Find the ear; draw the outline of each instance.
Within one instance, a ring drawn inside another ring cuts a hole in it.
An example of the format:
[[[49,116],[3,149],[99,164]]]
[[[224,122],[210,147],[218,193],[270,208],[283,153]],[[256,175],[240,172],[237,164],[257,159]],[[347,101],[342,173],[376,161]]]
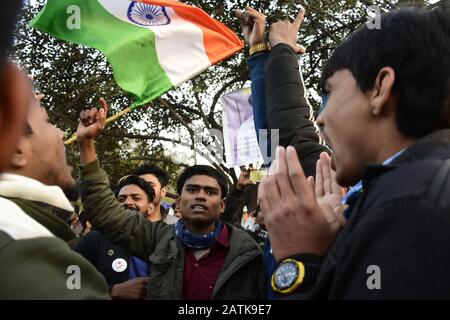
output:
[[[226,198],[224,198],[221,200],[220,209],[220,214],[223,214],[224,210],[225,212],[226,204]]]
[[[167,186],[163,187],[161,189],[161,199],[162,199],[166,196],[167,192]]]
[[[175,201],[177,207],[180,207],[180,195],[178,195]]]
[[[371,111],[373,116],[377,116],[387,111],[386,108],[390,99],[392,98],[393,94],[393,89],[395,82],[396,77],[394,69],[390,67],[383,67],[379,72],[375,80],[374,85],[372,89],[370,99],[370,103]]]
[[[10,167],[15,170],[19,170],[23,168],[27,165],[27,156],[30,146],[30,144],[27,138],[23,136],[24,137],[21,137],[17,145],[16,150],[13,154],[10,164]]]
[[[155,211],[155,205],[153,203],[149,203],[148,206],[147,212],[149,216],[150,215]]]
[[[24,131],[24,126],[31,101],[32,92],[31,83],[27,76],[12,63],[5,63],[2,71],[0,75],[0,160],[0,172],[3,171],[11,160],[11,156],[16,148],[18,140]]]

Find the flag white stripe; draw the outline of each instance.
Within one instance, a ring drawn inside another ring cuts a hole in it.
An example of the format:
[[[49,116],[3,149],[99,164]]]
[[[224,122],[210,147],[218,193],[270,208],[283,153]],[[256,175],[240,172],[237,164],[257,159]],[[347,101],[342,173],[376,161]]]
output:
[[[156,44],[156,49],[159,62],[173,85],[177,86],[193,76],[193,73],[197,74],[209,67],[211,63],[206,53],[203,42],[203,34],[201,29],[196,25],[179,17],[172,8],[166,6],[166,12],[170,19],[170,23],[166,25],[154,26],[145,26],[135,23],[129,19],[127,15],[129,7],[132,1],[124,0],[98,0],[101,5],[110,13],[123,21],[133,25],[139,28],[145,28],[150,30],[155,34]]]

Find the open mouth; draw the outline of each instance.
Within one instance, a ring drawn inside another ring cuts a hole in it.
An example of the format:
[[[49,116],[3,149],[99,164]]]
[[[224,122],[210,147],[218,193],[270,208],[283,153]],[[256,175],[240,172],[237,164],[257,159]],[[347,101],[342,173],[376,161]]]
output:
[[[330,141],[327,136],[324,132],[323,130],[320,134],[321,138],[324,140],[331,151],[333,150],[333,148]]]
[[[207,211],[207,207],[201,204],[196,204],[192,206],[191,205],[191,209],[195,211]]]

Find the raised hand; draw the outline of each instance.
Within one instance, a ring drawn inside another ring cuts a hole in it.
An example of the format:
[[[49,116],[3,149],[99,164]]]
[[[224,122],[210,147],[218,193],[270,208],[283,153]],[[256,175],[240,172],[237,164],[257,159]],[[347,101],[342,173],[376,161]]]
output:
[[[315,191],[307,181],[294,147],[288,147],[286,151],[283,147],[278,147],[277,158],[272,164],[269,176],[260,184],[258,199],[272,246],[274,255],[278,261],[290,256],[303,253],[312,253],[321,256],[325,255],[342,225],[335,215],[332,206],[323,203],[319,204],[316,198]]]
[[[248,169],[242,168],[237,182],[236,185],[236,189],[240,191],[242,191],[249,185],[254,184],[250,179],[250,172],[254,170],[252,169]]]
[[[109,108],[106,102],[103,98],[100,98],[99,102],[101,106],[101,109],[93,108],[85,110],[80,113],[80,122],[76,134],[79,141],[84,140],[93,140],[102,132],[105,127],[107,114]]]
[[[280,43],[284,43],[289,45],[298,53],[305,53],[305,48],[297,44],[297,36],[301,26],[304,18],[305,12],[304,8],[302,7],[298,14],[296,18],[292,23],[287,20],[282,20],[272,24],[270,27],[269,36],[269,40],[271,47],[273,47]]]
[[[344,225],[346,221],[343,214],[345,207],[342,203],[342,199],[345,194],[345,189],[338,185],[336,181],[336,175],[335,171],[331,169],[330,157],[326,152],[322,152],[316,166],[316,177],[315,182],[312,177],[308,177],[308,182],[313,190],[315,191],[316,198],[319,205],[329,205],[333,210],[335,217],[339,220],[342,225]],[[332,216],[332,221],[335,221]]]
[[[235,11],[238,21],[242,29],[245,41],[251,46],[264,42],[265,26],[267,16],[250,7],[248,5],[244,11],[238,10]]]

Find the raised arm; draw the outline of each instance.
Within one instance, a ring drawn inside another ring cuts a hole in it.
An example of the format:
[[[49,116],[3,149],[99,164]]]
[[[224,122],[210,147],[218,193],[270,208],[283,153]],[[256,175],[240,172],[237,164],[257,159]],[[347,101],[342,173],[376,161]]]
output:
[[[81,171],[80,184],[82,200],[87,218],[90,221],[94,228],[103,234],[110,240],[122,246],[132,254],[146,260],[153,251],[158,241],[158,235],[163,234],[160,230],[171,227],[162,222],[150,222],[138,213],[128,209],[123,208],[121,204],[117,201],[110,187],[109,181],[105,172],[100,169],[100,165],[97,159],[95,148],[95,139],[103,130],[105,126],[108,107],[105,101],[101,98],[100,103],[102,107],[98,110],[94,108],[87,110],[81,112],[79,126],[77,130],[77,136],[79,143],[81,166]]]
[[[271,25],[269,36],[271,48],[266,68],[266,110],[269,129],[279,129],[279,144],[284,147],[291,146],[295,147],[306,176],[315,176],[316,162],[319,158],[321,152],[325,151],[329,152],[328,148],[323,145],[318,133],[318,129],[315,125],[312,108],[308,101],[299,63],[297,57],[297,53],[304,52],[304,48],[297,46],[297,35],[304,18],[304,10],[301,10],[293,23],[286,21],[279,21]]]

